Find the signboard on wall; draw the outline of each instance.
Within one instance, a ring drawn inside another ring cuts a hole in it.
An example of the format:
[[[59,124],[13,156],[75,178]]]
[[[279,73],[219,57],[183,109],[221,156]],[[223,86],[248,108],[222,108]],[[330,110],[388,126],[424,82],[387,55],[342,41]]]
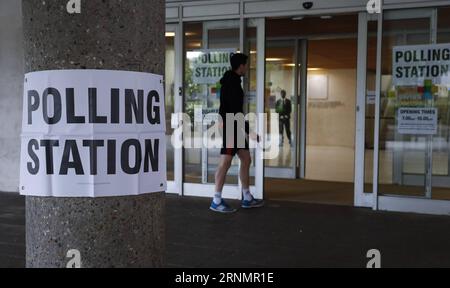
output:
[[[232,54],[236,52],[234,49],[222,49],[218,50],[201,50],[192,52],[188,52],[188,58],[191,63],[192,75],[193,79],[192,79],[195,84],[215,84],[220,81],[221,78],[225,72],[231,69],[230,62],[230,58]]]
[[[431,80],[433,84],[450,84],[450,44],[432,44],[430,45],[398,46],[393,48],[393,82],[395,86],[423,86],[425,80]]]
[[[29,73],[25,75],[20,174],[20,191],[22,195],[64,197],[95,197],[135,195],[166,190],[165,120],[163,85],[163,77],[155,74],[124,71],[92,70],[56,70]]]
[[[415,108],[403,107],[398,109],[397,122],[397,129],[399,134],[414,135],[435,135],[437,132],[438,116],[438,112],[437,108]]]

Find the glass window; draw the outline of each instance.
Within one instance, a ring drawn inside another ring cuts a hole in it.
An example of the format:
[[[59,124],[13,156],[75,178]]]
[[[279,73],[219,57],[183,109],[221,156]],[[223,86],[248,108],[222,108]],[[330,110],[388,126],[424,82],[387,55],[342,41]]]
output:
[[[184,49],[186,54],[184,80],[184,95],[185,99],[184,108],[184,112],[188,114],[191,120],[191,123],[194,123],[194,107],[198,105],[202,106],[203,102],[204,87],[194,82],[193,77],[193,72],[189,65],[189,59],[195,56],[196,51],[203,48],[203,43],[202,39],[203,31],[203,27],[202,23],[185,23],[184,27],[185,29],[185,45]],[[202,150],[199,148],[186,148],[184,155],[185,159],[184,158],[185,168],[184,181],[194,183],[201,183],[202,177],[202,171],[201,162]],[[191,131],[194,132],[201,133],[201,131],[194,131],[194,127],[191,127]]]

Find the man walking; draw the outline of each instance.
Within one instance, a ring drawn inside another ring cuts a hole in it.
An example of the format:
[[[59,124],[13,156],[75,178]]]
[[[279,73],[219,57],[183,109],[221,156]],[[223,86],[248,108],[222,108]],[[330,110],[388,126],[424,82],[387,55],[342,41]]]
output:
[[[251,158],[249,150],[249,138],[259,141],[258,136],[254,133],[249,133],[249,127],[248,122],[245,122],[244,129],[240,129],[235,121],[233,121],[234,125],[227,130],[227,116],[232,117],[241,114],[244,116],[244,93],[241,84],[241,77],[244,76],[248,68],[247,60],[249,56],[239,53],[231,55],[230,62],[232,70],[226,72],[221,80],[220,103],[219,114],[222,118],[223,136],[223,142],[220,161],[215,175],[216,189],[210,208],[212,211],[223,213],[231,213],[237,210],[228,205],[222,198],[222,191],[227,173],[231,165],[233,157],[237,154],[241,162],[239,174],[242,187],[242,197],[241,208],[253,208],[263,206],[263,201],[254,198],[249,189],[249,173],[251,162]]]
[[[291,138],[290,121],[292,109],[291,105],[291,101],[288,99],[286,99],[286,91],[282,89],[281,94],[281,99],[278,100],[276,104],[276,111],[279,115],[279,124],[280,142],[280,146],[283,145],[284,141],[284,129],[285,127],[287,137],[289,141],[289,145],[292,145]]]

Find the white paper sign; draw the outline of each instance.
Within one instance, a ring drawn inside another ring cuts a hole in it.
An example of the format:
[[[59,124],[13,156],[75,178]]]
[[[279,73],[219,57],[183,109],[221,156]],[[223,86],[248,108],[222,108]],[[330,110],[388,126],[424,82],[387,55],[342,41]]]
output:
[[[230,58],[232,53],[236,53],[234,49],[223,49],[219,50],[205,50],[190,52],[188,52],[188,58],[191,62],[191,66],[193,78],[193,82],[196,84],[216,84],[221,78],[226,71],[230,70]]]
[[[435,135],[437,132],[437,126],[438,112],[437,108],[410,108],[404,107],[398,109],[397,121],[398,127],[398,133],[402,134],[413,135]]]
[[[366,104],[372,105],[376,103],[376,92],[374,91],[367,91],[367,99]]]
[[[29,73],[25,75],[24,91],[20,175],[20,191],[22,195],[65,197],[95,197],[135,195],[166,190],[166,160],[164,94],[162,76],[154,74],[124,71],[92,70],[54,70]]]
[[[424,80],[432,80],[434,84],[450,84],[450,43],[445,44],[420,45],[414,46],[398,46],[393,48],[393,81],[395,86],[424,86]]]

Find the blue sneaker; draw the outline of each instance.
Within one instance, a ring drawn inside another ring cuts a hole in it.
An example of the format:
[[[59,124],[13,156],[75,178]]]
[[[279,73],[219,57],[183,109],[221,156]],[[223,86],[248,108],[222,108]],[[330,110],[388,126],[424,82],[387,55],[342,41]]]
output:
[[[252,208],[256,208],[264,206],[264,202],[263,200],[259,200],[252,198],[252,200],[242,200],[241,205],[242,208],[247,208],[245,209]]]
[[[236,212],[236,209],[232,208],[222,199],[221,203],[219,204],[215,204],[213,200],[210,206],[210,210],[221,213],[231,213]]]

